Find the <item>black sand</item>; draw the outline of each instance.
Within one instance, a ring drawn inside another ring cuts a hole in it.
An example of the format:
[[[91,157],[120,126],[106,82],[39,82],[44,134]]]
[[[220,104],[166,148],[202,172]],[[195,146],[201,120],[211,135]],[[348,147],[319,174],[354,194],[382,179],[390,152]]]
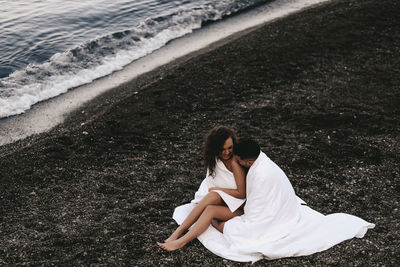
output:
[[[173,63],[99,97],[88,106],[72,115],[64,124],[49,132],[0,148],[0,265],[230,265],[241,265],[213,255],[196,240],[179,251],[167,254],[154,244],[167,237],[176,226],[171,217],[174,207],[190,201],[205,174],[201,160],[201,147],[204,134],[215,125],[223,124],[233,126],[241,136],[253,136],[259,140],[265,152],[286,172],[296,191],[312,208],[324,213],[347,212],[378,225],[362,239],[353,239],[311,256],[258,262],[254,265],[323,265],[394,266],[399,263],[399,229],[400,96],[400,3],[392,0],[335,0],[327,4],[270,23],[220,47]]]

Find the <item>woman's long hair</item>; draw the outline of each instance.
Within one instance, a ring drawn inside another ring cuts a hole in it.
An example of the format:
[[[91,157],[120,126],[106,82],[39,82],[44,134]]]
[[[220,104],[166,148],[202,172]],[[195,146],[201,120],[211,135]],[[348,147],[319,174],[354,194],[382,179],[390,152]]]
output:
[[[220,153],[222,152],[223,146],[226,140],[231,136],[234,146],[237,142],[237,137],[233,129],[229,127],[225,126],[216,126],[208,132],[206,136],[205,135],[205,140],[203,150],[203,155],[204,163],[205,167],[209,169],[209,175],[214,177],[214,173],[216,164],[216,157],[219,157]]]

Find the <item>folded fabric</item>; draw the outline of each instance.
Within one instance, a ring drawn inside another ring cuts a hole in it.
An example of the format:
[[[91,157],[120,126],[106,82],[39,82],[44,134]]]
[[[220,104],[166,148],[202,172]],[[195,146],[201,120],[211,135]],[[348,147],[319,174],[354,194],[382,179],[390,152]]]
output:
[[[295,229],[289,234],[277,240],[255,244],[251,242],[242,247],[238,247],[229,242],[223,234],[210,225],[206,231],[198,237],[198,240],[209,250],[215,254],[226,259],[241,262],[255,262],[262,259],[274,259],[288,257],[304,256],[325,250],[341,242],[355,237],[359,238],[363,238],[368,229],[374,228],[375,225],[355,216],[343,213],[337,213],[328,215],[324,215],[307,206],[301,205],[302,201],[299,198],[300,219]],[[176,208],[173,214],[173,219],[180,225],[196,204],[192,203],[188,203]]]

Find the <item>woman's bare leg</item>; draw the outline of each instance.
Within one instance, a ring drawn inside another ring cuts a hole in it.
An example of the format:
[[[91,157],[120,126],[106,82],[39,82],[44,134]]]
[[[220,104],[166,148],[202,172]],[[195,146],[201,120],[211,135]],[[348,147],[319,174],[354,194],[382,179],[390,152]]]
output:
[[[219,232],[223,233],[224,225],[226,221],[227,220],[219,220],[213,219],[211,223],[213,227],[217,229]],[[245,205],[246,204],[242,204],[240,208],[238,208],[242,211],[242,215],[244,213],[243,210],[243,209]]]
[[[193,225],[200,216],[204,210],[208,205],[219,205],[223,203],[223,201],[219,194],[215,192],[210,192],[197,204],[183,222],[165,241],[166,242],[172,241],[177,239],[188,229]]]
[[[197,221],[189,231],[183,236],[175,240],[170,241],[163,243],[156,243],[165,250],[172,251],[181,248],[189,242],[204,232],[210,225],[212,220],[215,219],[219,220],[226,221],[232,218],[243,214],[243,210],[238,210],[232,213],[228,207],[219,205],[208,205],[205,209]]]

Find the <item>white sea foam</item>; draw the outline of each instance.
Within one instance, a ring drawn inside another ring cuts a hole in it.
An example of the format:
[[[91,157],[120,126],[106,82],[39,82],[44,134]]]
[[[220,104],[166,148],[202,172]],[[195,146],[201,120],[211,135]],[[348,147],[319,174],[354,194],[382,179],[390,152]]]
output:
[[[79,63],[85,64],[85,62],[78,62],[78,64],[74,64],[71,51],[54,55],[50,61],[39,66],[31,65],[24,70],[15,72],[8,78],[3,81],[3,85],[8,90],[0,96],[0,118],[22,113],[29,109],[35,103],[57,96],[66,92],[70,89],[76,87],[89,83],[96,79],[103,77],[121,69],[128,64],[162,47],[169,41],[187,34],[193,31],[193,29],[200,28],[201,22],[190,24],[179,24],[156,33],[152,38],[140,38],[137,45],[130,50],[124,49],[117,50],[111,54],[106,56],[99,62],[88,68],[83,68]]]
[[[214,21],[237,11],[266,0],[250,0],[244,1],[228,0],[214,1],[201,1],[200,5],[195,8],[184,9],[178,6],[163,14],[159,14],[141,21],[138,25],[125,31],[117,32],[96,38],[67,51],[53,55],[48,61],[41,64],[30,64],[24,69],[16,71],[7,77],[0,80],[0,118],[23,113],[36,103],[49,99],[67,92],[68,90],[91,82],[121,69],[128,64],[162,47],[170,41],[192,32],[195,29],[200,28],[203,22]]]

